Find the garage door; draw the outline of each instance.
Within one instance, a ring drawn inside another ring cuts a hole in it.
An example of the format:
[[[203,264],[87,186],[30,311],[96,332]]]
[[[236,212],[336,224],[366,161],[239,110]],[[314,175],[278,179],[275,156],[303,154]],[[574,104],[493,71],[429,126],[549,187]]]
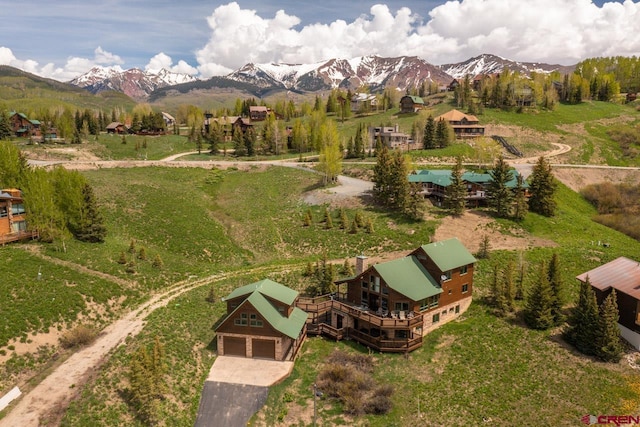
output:
[[[241,356],[246,358],[246,342],[245,338],[232,337],[224,337],[224,355]]]
[[[275,340],[270,340],[252,339],[253,358],[260,358],[275,359]]]

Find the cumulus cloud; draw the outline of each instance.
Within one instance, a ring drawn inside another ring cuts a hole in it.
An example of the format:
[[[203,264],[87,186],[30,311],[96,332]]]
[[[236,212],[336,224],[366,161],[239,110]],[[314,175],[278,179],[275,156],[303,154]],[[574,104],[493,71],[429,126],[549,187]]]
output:
[[[640,33],[635,29],[640,19],[640,3],[628,0],[623,3],[609,2],[600,7],[588,0],[461,0],[447,2],[434,8],[425,19],[404,6],[393,12],[386,4],[373,5],[368,12],[349,23],[340,19],[328,24],[311,24],[298,29],[299,19],[281,10],[272,18],[259,17],[254,10],[243,9],[235,2],[220,6],[207,18],[212,33],[207,44],[196,52],[199,70],[203,77],[228,73],[249,62],[312,63],[336,57],[345,58],[374,54],[385,56],[415,55],[435,64],[458,62],[483,53],[490,53],[520,61],[559,63],[569,65],[588,57],[637,54],[640,50]]]
[[[178,61],[179,64],[173,65],[173,61],[171,57],[162,52],[149,59],[151,61],[145,66],[145,70],[147,71],[156,73],[162,69],[165,69],[172,72],[177,73],[185,74],[194,75],[198,74],[198,70],[194,67],[190,65],[183,60]]]

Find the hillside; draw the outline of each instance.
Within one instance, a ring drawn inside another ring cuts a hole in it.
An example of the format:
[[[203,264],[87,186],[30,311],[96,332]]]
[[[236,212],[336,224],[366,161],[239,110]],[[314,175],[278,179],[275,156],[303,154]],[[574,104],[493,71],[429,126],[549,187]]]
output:
[[[101,109],[109,110],[116,107],[123,107],[129,110],[135,103],[132,99],[120,92],[110,91],[95,95],[83,89],[73,85],[44,78],[31,74],[10,66],[0,65],[0,108],[19,111],[35,111],[40,109],[67,107],[74,109],[78,108]]]

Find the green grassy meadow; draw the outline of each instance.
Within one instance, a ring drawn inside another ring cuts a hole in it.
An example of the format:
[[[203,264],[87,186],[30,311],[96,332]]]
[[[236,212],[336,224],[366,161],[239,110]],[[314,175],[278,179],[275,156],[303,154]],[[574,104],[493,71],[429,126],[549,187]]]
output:
[[[302,289],[306,284],[301,274],[304,264],[323,258],[342,260],[363,253],[370,255],[409,250],[430,241],[442,212],[433,210],[430,221],[415,222],[366,204],[345,210],[350,222],[358,210],[373,223],[375,232],[350,234],[339,228],[339,211],[332,207],[333,228],[327,230],[321,221],[327,205],[308,205],[302,196],[308,191],[319,189],[319,176],[304,170],[258,165],[247,170],[150,167],[83,171],[101,204],[109,235],[103,244],[88,244],[72,240],[0,246],[0,270],[6,279],[0,282],[0,350],[11,356],[10,339],[29,341],[33,332],[72,325],[79,317],[99,328],[145,298],[174,284],[223,272],[228,276],[181,295],[150,315],[142,333],[118,347],[82,390],[63,417],[62,426],[143,426],[126,400],[128,360],[140,345],[150,345],[157,335],[165,347],[168,369],[166,397],[158,408],[166,426],[193,426],[204,380],[215,358],[215,339],[212,326],[226,311],[220,299],[234,288],[266,277]],[[539,264],[558,253],[569,307],[577,295],[576,275],[621,256],[640,260],[640,242],[591,220],[598,212],[578,194],[561,184],[557,194],[558,212],[552,219],[530,213],[522,223],[499,219],[495,224],[504,234],[527,234],[555,242],[555,246],[526,248],[521,251],[492,251],[491,257],[476,264],[474,303],[464,316],[426,336],[424,346],[408,356],[375,354],[377,382],[394,385],[393,408],[388,415],[351,418],[342,414],[340,405],[324,398],[319,400],[319,425],[394,426],[419,425],[577,425],[584,414],[619,414],[625,399],[640,399],[631,389],[630,380],[639,376],[626,362],[604,364],[578,354],[560,339],[560,329],[543,332],[528,330],[518,315],[498,319],[484,302],[494,265],[503,266],[521,258],[527,267],[525,288],[536,282]],[[604,121],[631,114],[633,124],[639,120],[637,111],[624,106],[604,103],[585,103],[578,106],[559,105],[555,111],[526,114],[485,110],[480,122],[497,122],[557,135],[575,144],[570,159],[592,163],[632,165],[638,160],[624,157],[606,132]],[[305,344],[291,377],[271,389],[267,404],[250,422],[257,426],[310,426],[312,407],[311,387],[325,358],[334,348],[363,353],[368,349],[347,341],[338,343],[314,337]],[[41,371],[51,364],[51,348],[32,356],[12,356],[0,368],[0,395],[11,388],[20,370]],[[101,159],[137,159],[142,150],[134,150],[143,137],[128,137],[124,145],[120,137],[104,135],[88,145]],[[193,149],[184,137],[147,137],[147,159],[157,159]],[[362,121],[377,124],[399,121],[402,130],[408,133],[415,115],[396,117],[392,111],[372,117],[351,118],[338,128],[348,138]],[[418,153],[417,157],[452,157],[459,154],[474,158],[476,154],[468,144],[455,144],[445,149]],[[583,123],[585,132],[579,138],[560,128]],[[315,219],[310,227],[303,226],[303,216],[309,208]],[[432,109],[435,116],[451,107],[440,103]],[[212,288],[218,300],[214,304],[204,301]],[[162,259],[162,268],[152,265],[155,258]],[[128,265],[118,262],[123,255]]]

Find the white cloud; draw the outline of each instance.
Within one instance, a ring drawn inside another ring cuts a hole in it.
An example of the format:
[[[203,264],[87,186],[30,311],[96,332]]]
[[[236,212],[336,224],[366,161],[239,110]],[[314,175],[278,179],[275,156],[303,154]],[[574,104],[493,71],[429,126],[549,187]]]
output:
[[[225,74],[249,62],[312,63],[336,57],[348,58],[373,54],[384,56],[417,55],[435,64],[458,62],[483,53],[490,53],[520,61],[572,64],[588,57],[637,54],[640,50],[640,33],[636,28],[640,18],[640,3],[628,0],[623,3],[609,2],[600,7],[587,0],[454,0],[435,7],[426,20],[404,6],[394,12],[382,3],[372,6],[368,15],[363,15],[350,23],[340,20],[327,24],[311,24],[298,29],[299,19],[280,10],[272,19],[261,18],[254,10],[243,9],[235,2],[220,6],[207,19],[212,32],[208,43],[195,54],[203,77]]]
[[[198,70],[192,66],[187,63],[183,60],[178,61],[179,64],[173,65],[173,61],[171,57],[162,52],[149,59],[151,60],[145,67],[145,71],[156,72],[165,69],[175,73],[194,75],[198,74]]]

